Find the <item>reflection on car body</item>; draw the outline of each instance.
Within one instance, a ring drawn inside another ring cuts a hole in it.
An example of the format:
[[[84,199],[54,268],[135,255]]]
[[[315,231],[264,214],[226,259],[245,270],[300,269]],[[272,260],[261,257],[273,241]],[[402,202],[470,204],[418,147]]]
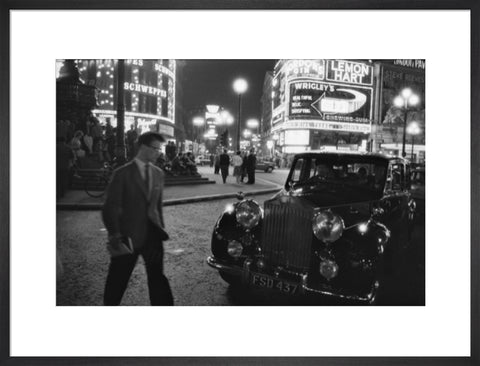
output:
[[[310,152],[296,155],[284,187],[279,193],[265,202],[262,209],[253,199],[242,199],[223,212],[214,227],[211,246],[212,254],[207,260],[208,264],[219,271],[220,276],[230,284],[250,286],[292,295],[312,293],[367,303],[374,303],[382,283],[384,267],[393,265],[394,255],[409,240],[415,211],[415,204],[409,192],[410,180],[409,164],[407,160],[370,153],[340,153]]]

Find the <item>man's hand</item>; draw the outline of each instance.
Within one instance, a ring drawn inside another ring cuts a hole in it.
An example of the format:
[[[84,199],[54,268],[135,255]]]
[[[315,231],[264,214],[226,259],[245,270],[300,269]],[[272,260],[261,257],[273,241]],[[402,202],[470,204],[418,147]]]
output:
[[[115,248],[119,248],[118,247],[121,242],[122,234],[118,233],[114,233],[116,234],[109,235],[108,238],[108,246],[111,246]]]

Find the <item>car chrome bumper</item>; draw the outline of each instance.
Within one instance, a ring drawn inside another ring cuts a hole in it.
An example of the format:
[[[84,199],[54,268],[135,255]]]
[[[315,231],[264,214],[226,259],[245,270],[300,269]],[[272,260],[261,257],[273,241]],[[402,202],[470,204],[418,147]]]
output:
[[[301,279],[297,282],[300,286],[300,293],[308,293],[321,295],[345,300],[362,302],[371,304],[375,302],[379,284],[377,280],[366,294],[355,294],[339,291],[333,291],[329,289],[315,288],[307,286],[307,275],[303,275]],[[213,256],[209,256],[207,259],[207,264],[220,271],[241,277],[243,282],[247,284],[251,272],[250,267],[252,262],[247,259],[244,263],[242,267],[238,266],[233,266],[218,259]]]

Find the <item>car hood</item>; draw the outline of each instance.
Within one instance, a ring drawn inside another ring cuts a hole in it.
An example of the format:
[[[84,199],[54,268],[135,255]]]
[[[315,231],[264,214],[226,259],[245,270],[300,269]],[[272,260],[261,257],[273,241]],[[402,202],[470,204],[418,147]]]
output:
[[[344,222],[347,227],[369,219],[371,216],[371,208],[378,203],[378,200],[364,199],[360,195],[356,200],[352,200],[349,195],[343,194],[334,195],[330,192],[322,192],[321,194],[317,193],[295,194],[280,194],[265,203],[271,204],[282,205],[310,211],[313,213],[325,209],[331,209],[331,211],[341,216]]]

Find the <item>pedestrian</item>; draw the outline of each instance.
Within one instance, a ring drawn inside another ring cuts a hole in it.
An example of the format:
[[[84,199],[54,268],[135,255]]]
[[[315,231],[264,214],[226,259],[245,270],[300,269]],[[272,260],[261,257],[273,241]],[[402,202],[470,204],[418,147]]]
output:
[[[211,153],[209,157],[210,161],[210,167],[213,167],[214,163],[214,155],[212,154]]]
[[[93,140],[93,144],[94,150],[96,146],[100,148],[102,147],[99,143],[99,142],[102,138],[102,136],[103,132],[99,122],[95,117],[91,117],[92,125],[90,129],[90,135],[92,136]],[[96,152],[98,152],[97,151],[93,151]]]
[[[70,169],[73,164],[74,155],[72,150],[66,143],[65,136],[57,136],[56,153],[56,180],[57,184],[56,189],[56,195],[57,199],[62,198],[64,195],[69,185],[69,179]]]
[[[77,163],[78,159],[85,157],[85,151],[81,148],[82,146],[83,132],[79,130],[75,132],[73,137],[70,142],[70,147],[72,150],[74,154],[74,159]]]
[[[255,177],[256,161],[256,157],[254,148],[250,149],[250,153],[247,158],[247,167],[246,167],[248,178],[247,184],[254,184],[255,182]]]
[[[214,158],[214,174],[219,174],[220,168],[220,155],[217,151]]]
[[[148,132],[141,135],[138,139],[138,152],[133,160],[115,170],[110,182],[102,212],[103,221],[108,232],[108,247],[111,257],[105,288],[104,299],[104,305],[119,305],[127,286],[130,277],[139,256],[143,257],[146,269],[150,299],[151,305],[173,305],[173,297],[169,283],[163,272],[163,241],[168,240],[168,234],[164,231],[165,226],[162,207],[162,199],[164,183],[164,172],[154,165],[161,151],[161,143],[165,141],[164,137],[160,134],[155,132]]]
[[[133,123],[130,126],[130,130],[128,130],[126,134],[127,148],[127,155],[129,160],[133,159],[136,153],[135,148],[135,144],[138,137],[138,134]]]
[[[247,153],[248,152],[244,151],[242,153],[242,160],[243,160],[241,168],[241,183],[243,183],[245,178],[247,174]]]
[[[234,155],[232,159],[233,169],[233,175],[235,176],[237,185],[238,183],[239,185],[241,181],[242,171],[243,159],[240,151],[237,151],[236,155]]]
[[[219,160],[219,165],[221,172],[222,179],[224,184],[226,183],[226,180],[229,172],[230,158],[227,152],[227,149],[224,149],[222,154],[220,155]]]
[[[82,146],[88,155],[91,155],[93,152],[93,139],[91,135],[90,137],[88,130],[83,137],[82,142]]]

